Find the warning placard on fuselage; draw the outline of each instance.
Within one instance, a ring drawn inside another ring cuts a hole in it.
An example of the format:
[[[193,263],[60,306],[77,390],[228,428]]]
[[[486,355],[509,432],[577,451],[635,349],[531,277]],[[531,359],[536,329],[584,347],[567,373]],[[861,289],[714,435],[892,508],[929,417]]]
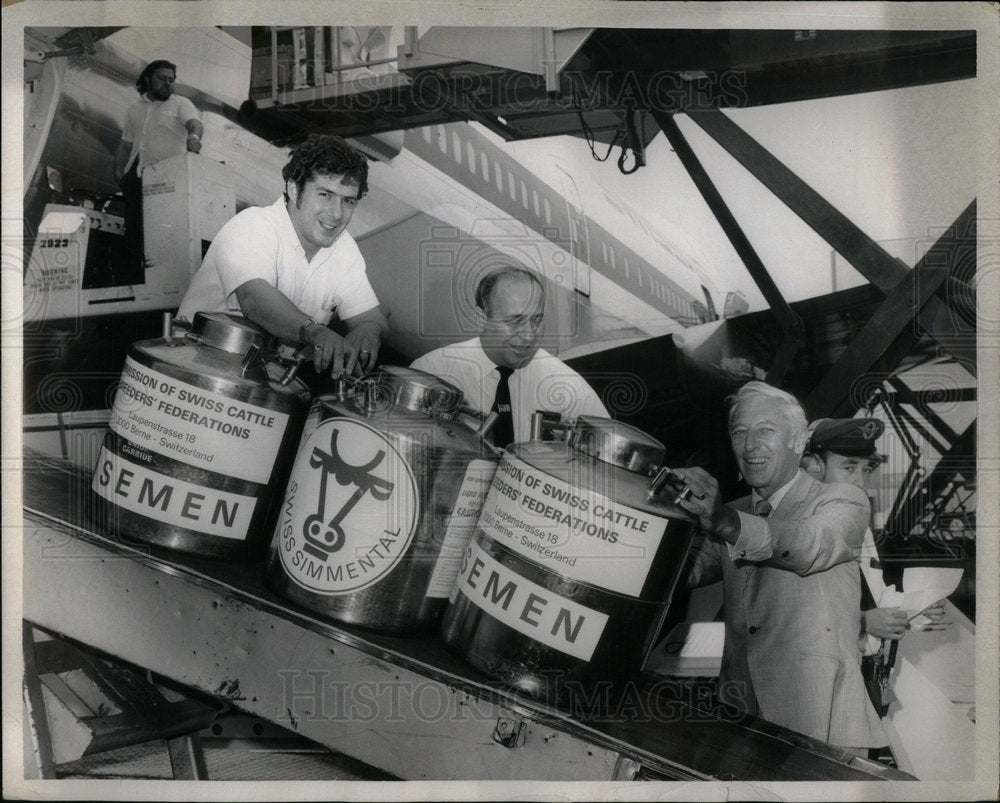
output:
[[[517,553],[564,576],[618,593],[639,596],[648,575],[667,525],[667,519],[619,503],[600,493],[571,485],[536,468],[508,453],[500,462],[480,517],[479,528],[488,537]]]

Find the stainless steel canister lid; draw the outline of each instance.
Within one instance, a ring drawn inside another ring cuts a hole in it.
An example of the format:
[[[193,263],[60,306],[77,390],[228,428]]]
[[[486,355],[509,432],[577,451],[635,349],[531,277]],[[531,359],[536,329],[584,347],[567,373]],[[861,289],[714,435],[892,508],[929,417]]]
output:
[[[387,365],[380,367],[368,381],[374,382],[376,404],[393,406],[428,415],[452,417],[457,413],[463,402],[463,394],[457,387],[433,375],[411,368]]]
[[[661,464],[665,455],[665,446],[640,430],[623,423],[601,417],[579,416],[567,440],[570,446],[576,450],[601,461],[634,472],[647,475]]]
[[[224,313],[207,313],[199,312],[195,314],[191,329],[190,335],[201,344],[239,355],[246,355],[253,346],[261,350],[270,344],[273,338],[254,323],[244,318]]]

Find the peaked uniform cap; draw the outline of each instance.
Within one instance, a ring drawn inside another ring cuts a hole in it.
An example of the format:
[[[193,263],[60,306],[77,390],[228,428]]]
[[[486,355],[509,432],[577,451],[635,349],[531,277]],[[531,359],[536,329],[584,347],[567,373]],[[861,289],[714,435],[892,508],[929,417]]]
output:
[[[881,420],[873,418],[854,418],[852,419],[821,419],[813,423],[808,450],[812,452],[829,452],[850,457],[867,458],[881,457],[876,453],[876,441],[884,431],[884,424]]]

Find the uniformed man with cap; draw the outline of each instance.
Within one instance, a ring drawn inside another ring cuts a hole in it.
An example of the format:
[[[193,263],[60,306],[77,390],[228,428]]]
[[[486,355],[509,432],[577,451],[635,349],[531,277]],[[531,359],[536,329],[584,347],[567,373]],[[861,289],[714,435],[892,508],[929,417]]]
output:
[[[829,483],[838,482],[854,485],[867,492],[867,479],[883,460],[876,450],[876,441],[884,433],[884,422],[874,418],[830,419],[826,418],[815,421],[810,425],[811,435],[801,467],[821,481]],[[866,531],[860,560],[862,573],[870,594],[862,620],[862,631],[869,636],[867,649],[863,646],[863,652],[871,654],[878,646],[877,638],[899,639],[906,633],[907,613],[898,607],[876,607],[882,598],[890,598],[894,592],[884,584],[879,559],[871,528]]]
[[[886,458],[877,452],[876,443],[884,431],[884,422],[875,418],[827,419],[818,419],[810,425],[811,436],[801,463],[802,468],[817,479],[826,483],[839,482],[855,485],[867,492],[867,484],[871,475]],[[878,554],[871,529],[866,530],[860,561],[862,573],[871,593],[871,599],[862,618],[862,629],[867,638],[862,643],[863,652],[870,655],[877,650],[880,639],[898,640],[904,636],[908,627],[908,613],[899,607],[900,592],[884,583]],[[931,619],[943,617],[943,605],[938,603],[923,612]]]
[[[877,418],[818,419],[810,425],[811,435],[800,466],[820,481],[828,483],[840,482],[856,486],[867,492],[867,479],[883,460],[876,450],[876,442],[884,431],[884,423]],[[868,635],[867,646],[862,642],[863,652],[870,654],[878,649],[878,639],[901,639],[907,629],[907,613],[899,607],[881,606],[882,600],[889,601],[896,594],[885,585],[872,532],[869,527],[865,534],[860,561],[862,574],[871,595],[861,621],[863,633]]]
[[[844,483],[856,486],[867,492],[868,479],[886,458],[878,453],[876,443],[884,431],[884,422],[875,418],[827,419],[816,420],[809,426],[810,438],[800,465],[808,473],[824,483]],[[900,640],[909,628],[909,612],[901,607],[902,594],[896,587],[886,585],[872,531],[869,527],[865,532],[860,559],[860,567],[863,580],[859,646],[865,662],[875,662],[862,667],[867,679],[876,664],[881,664],[881,672],[887,678],[894,662],[893,650],[886,650],[886,642]],[[943,600],[921,612],[932,621],[939,621],[944,615]],[[884,748],[869,757],[885,760],[891,754]],[[875,707],[883,714],[888,700],[883,697]]]

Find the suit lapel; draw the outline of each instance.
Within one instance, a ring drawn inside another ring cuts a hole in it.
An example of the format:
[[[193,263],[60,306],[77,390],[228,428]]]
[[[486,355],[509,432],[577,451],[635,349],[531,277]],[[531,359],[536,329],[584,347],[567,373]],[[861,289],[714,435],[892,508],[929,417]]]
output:
[[[797,473],[796,477],[793,483],[771,515],[784,517],[798,505],[806,499],[810,485],[810,476],[800,469]]]
[[[729,503],[729,506],[738,511],[743,512],[750,512],[751,502],[751,496],[749,495],[736,499]]]

